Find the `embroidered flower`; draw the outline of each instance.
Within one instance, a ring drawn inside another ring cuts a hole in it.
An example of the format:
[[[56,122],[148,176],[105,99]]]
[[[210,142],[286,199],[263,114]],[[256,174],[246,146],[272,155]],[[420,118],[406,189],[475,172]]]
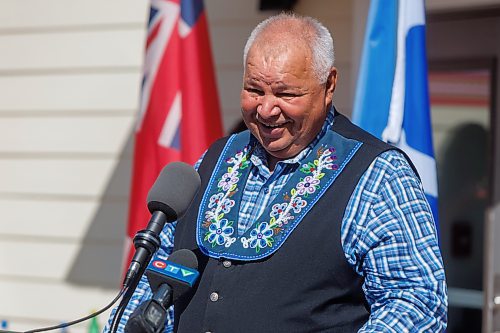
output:
[[[330,156],[326,156],[324,160],[325,163],[330,163],[334,161],[334,160],[335,159]]]
[[[326,169],[333,170],[335,170],[333,171],[338,170],[339,166],[336,164],[329,162],[330,163],[326,163],[324,167]]]
[[[227,213],[229,213],[231,209],[235,204],[235,201],[227,198],[222,202],[221,207],[222,212]]]
[[[212,221],[215,217],[215,210],[210,210],[205,212],[205,220],[208,221]]]
[[[228,198],[224,199],[223,200],[224,195],[225,194],[221,192],[213,195],[210,197],[208,207],[211,208],[215,207],[219,207],[222,212],[227,214],[234,205],[235,201]]]
[[[285,216],[283,216],[275,223],[275,227],[272,228],[277,230],[274,231],[277,233],[279,232],[277,232],[279,228],[283,227],[283,225],[287,225],[289,221],[294,219],[294,215],[293,217],[289,211]],[[277,227],[278,229],[275,228]]]
[[[239,181],[239,177],[234,173],[230,173],[228,172],[223,175],[218,184],[219,189],[220,188],[222,188],[223,191],[227,191],[235,184]]]
[[[270,214],[270,216],[274,217],[278,216],[282,214],[286,208],[288,204],[286,202],[284,203],[278,203],[272,206],[272,210]]]
[[[300,170],[304,173],[309,174],[315,171],[316,171],[317,167],[314,163],[315,162],[309,162],[307,163],[302,165],[301,169]]]
[[[248,150],[248,146],[244,146],[246,147],[241,151],[242,150],[237,151],[236,155],[227,159],[226,158],[226,163],[235,165],[245,161],[246,160],[245,155],[247,154]]]
[[[224,245],[228,241],[230,237],[234,232],[234,228],[231,226],[233,222],[229,222],[227,219],[221,219],[221,220],[213,222],[209,227],[205,237],[205,241],[206,240],[214,246],[215,244],[220,245]]]
[[[247,147],[245,147],[242,151],[238,151],[236,155],[235,156],[236,160],[241,160],[246,153],[247,151]]]
[[[300,212],[307,204],[307,202],[301,198],[299,197],[295,197],[291,203],[291,206],[293,210],[296,214],[300,213]]]
[[[220,192],[222,193],[217,193],[213,195],[210,197],[208,207],[211,208],[212,208],[218,205],[220,201],[224,196],[224,193]]]
[[[250,244],[249,244],[251,248],[256,248],[257,252],[262,248],[264,248],[268,246],[272,246],[273,240],[274,242],[273,236],[273,232],[268,223],[264,222],[259,224],[256,228],[251,231],[250,236]]]
[[[301,195],[314,193],[319,186],[320,180],[316,179],[311,176],[306,176],[303,181],[299,182],[297,185],[297,193]]]

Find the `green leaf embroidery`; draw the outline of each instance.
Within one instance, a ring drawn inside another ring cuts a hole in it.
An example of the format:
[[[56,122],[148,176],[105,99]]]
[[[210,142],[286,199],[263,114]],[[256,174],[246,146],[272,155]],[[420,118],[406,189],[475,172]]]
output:
[[[308,167],[303,167],[299,170],[302,172],[307,174],[311,173],[310,168]]]

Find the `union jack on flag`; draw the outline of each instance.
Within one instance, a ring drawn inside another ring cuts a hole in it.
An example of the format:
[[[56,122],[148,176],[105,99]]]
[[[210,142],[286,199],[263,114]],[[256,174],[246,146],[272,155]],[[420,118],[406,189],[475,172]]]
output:
[[[150,216],[146,204],[147,194],[162,168],[167,164],[174,161],[182,161],[193,164],[214,140],[222,136],[222,129],[217,92],[208,33],[207,20],[202,0],[152,0],[149,19],[140,108],[136,126],[132,182],[129,211],[129,220],[127,232],[130,241],[138,230],[145,228]],[[129,262],[133,251],[129,251]]]

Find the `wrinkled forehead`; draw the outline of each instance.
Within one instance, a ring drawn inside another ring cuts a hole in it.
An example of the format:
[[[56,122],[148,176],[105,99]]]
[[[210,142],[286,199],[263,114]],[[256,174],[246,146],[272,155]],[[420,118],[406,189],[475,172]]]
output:
[[[308,68],[311,64],[312,53],[308,44],[304,41],[296,38],[292,35],[288,34],[273,34],[275,35],[263,36],[254,42],[248,53],[245,66],[251,65],[255,66],[257,64],[276,65],[293,62],[295,64],[300,64],[304,67]]]
[[[298,48],[295,46],[288,46],[284,48],[281,46],[277,48],[272,48],[267,46],[262,48],[256,47],[254,51],[249,54],[245,68],[245,73],[243,79],[247,84],[257,82],[275,86],[285,85],[286,86],[300,86],[316,82],[316,77],[312,69],[311,60],[303,48]]]

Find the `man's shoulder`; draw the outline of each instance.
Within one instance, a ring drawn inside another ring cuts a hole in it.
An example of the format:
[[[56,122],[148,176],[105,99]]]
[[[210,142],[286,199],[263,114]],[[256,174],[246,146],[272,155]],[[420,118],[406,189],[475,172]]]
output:
[[[336,111],[335,112],[334,123],[331,129],[338,133],[347,138],[354,139],[363,143],[371,146],[376,149],[383,151],[391,149],[396,149],[395,147],[381,140],[365,130],[351,122],[346,116]]]
[[[397,149],[393,149],[382,152],[374,161],[373,164],[374,168],[377,168],[385,171],[387,175],[392,175],[398,173],[412,174],[412,175],[416,176],[412,165],[407,157],[401,150]]]
[[[373,162],[372,166],[378,166],[388,172],[388,173],[399,168],[407,168],[411,169],[412,173],[418,177],[418,173],[410,158],[399,148],[383,141],[353,123],[345,116],[337,112],[336,111],[334,126],[331,128],[338,133],[348,138],[357,140],[363,143],[367,149],[371,151],[376,157]]]

